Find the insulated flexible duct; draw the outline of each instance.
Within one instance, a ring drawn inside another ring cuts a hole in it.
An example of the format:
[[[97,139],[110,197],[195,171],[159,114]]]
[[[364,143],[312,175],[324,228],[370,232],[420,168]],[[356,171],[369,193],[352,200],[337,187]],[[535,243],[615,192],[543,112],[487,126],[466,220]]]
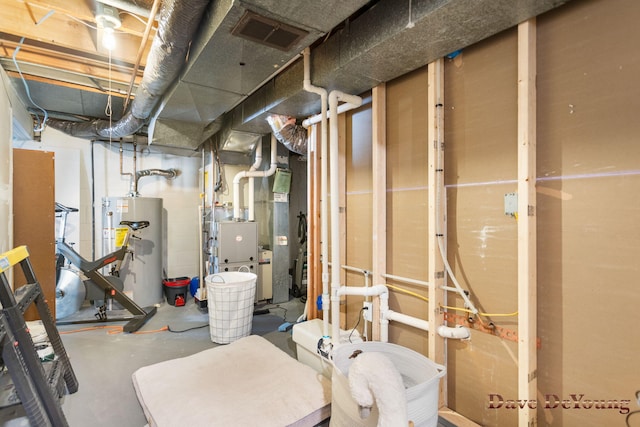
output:
[[[302,155],[306,155],[308,143],[307,130],[302,126],[296,125],[295,118],[287,116],[277,115],[272,115],[266,118],[276,138],[289,150]]]
[[[157,33],[153,40],[141,82],[138,88],[130,109],[118,122],[112,124],[107,120],[98,119],[90,122],[77,122],[49,119],[48,125],[72,136],[88,139],[107,138],[119,138],[133,134],[142,128],[165,92],[178,75],[185,62],[191,41],[200,23],[203,13],[210,0],[192,0],[188,1],[172,0],[164,0],[159,13]]]
[[[138,195],[138,184],[139,180],[143,177],[150,176],[162,176],[168,179],[172,179],[178,176],[178,170],[172,168],[167,170],[159,169],[148,169],[135,172],[135,179],[132,180],[131,187],[131,195],[135,197]]]

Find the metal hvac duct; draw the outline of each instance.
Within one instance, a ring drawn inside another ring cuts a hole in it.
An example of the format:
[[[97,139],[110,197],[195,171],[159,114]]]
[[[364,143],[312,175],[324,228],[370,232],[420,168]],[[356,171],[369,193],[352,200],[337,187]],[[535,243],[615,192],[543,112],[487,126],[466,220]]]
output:
[[[202,15],[210,0],[191,0],[187,2],[178,0],[164,0],[159,13],[157,34],[153,40],[141,83],[137,90],[130,109],[118,122],[111,124],[110,121],[100,119],[89,122],[77,122],[49,119],[48,125],[72,136],[88,139],[105,138],[118,138],[130,135],[142,128],[165,92],[178,75],[184,64],[191,41],[201,21]]]

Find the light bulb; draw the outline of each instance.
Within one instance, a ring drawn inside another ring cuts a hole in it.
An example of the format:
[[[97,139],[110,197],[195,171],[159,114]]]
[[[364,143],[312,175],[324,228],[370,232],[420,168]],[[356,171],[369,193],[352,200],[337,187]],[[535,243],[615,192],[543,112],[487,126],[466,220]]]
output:
[[[113,28],[107,27],[106,26],[103,30],[102,39],[102,44],[104,48],[110,51],[112,51],[116,46],[116,42]]]

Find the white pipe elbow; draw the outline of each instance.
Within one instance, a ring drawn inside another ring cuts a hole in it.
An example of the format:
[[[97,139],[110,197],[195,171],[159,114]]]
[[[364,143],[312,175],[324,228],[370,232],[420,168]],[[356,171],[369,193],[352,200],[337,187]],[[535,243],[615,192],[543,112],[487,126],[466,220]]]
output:
[[[454,327],[450,327],[442,325],[437,328],[438,335],[444,338],[455,339],[460,339],[464,340],[470,338],[470,332],[468,328],[461,326]]]
[[[388,288],[384,285],[375,285],[368,287],[355,287],[341,286],[338,290],[338,296],[348,295],[369,296],[380,296],[388,293]]]

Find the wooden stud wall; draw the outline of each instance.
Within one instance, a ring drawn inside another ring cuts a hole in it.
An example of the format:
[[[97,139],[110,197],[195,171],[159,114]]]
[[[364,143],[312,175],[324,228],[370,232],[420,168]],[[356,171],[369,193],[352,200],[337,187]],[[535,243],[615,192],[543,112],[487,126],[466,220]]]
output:
[[[545,398],[571,399],[571,393],[588,401],[628,402],[628,412],[636,410],[635,395],[640,386],[640,371],[636,368],[640,345],[640,293],[636,290],[640,271],[640,197],[636,197],[640,182],[640,122],[636,117],[640,107],[640,59],[635,44],[640,38],[640,3],[629,0],[586,0],[567,4],[536,18],[535,32],[531,22],[510,29],[463,50],[456,58],[444,60],[444,118],[447,255],[455,275],[482,314],[481,320],[519,333],[520,344],[473,329],[470,341],[447,341],[447,405],[474,422],[487,426],[522,425],[623,425],[626,409],[544,408]],[[429,193],[433,188],[428,159],[434,125],[430,123],[431,83],[425,66],[373,90],[371,149],[355,149],[353,134],[347,138],[347,251],[347,264],[365,262],[370,252],[373,270],[430,282],[439,266],[431,267],[427,260],[434,257],[434,240],[429,238]],[[438,344],[423,331],[391,323],[389,341],[438,358]],[[436,299],[429,310],[424,301],[390,290],[390,309],[427,320],[438,303]],[[499,394],[504,400],[538,399],[537,411],[490,407],[490,395]],[[520,204],[517,217],[505,214],[505,194],[518,192]],[[386,252],[380,258],[381,228],[375,228],[368,239],[365,228],[378,227],[385,217]],[[357,113],[347,117],[348,134],[361,125]],[[361,300],[348,308],[347,324],[361,307]],[[463,307],[462,299],[447,293],[449,306]],[[426,295],[426,288],[387,282]],[[350,276],[348,281],[362,283],[361,275]],[[384,164],[385,179],[375,173]],[[495,316],[519,311],[519,316]]]

